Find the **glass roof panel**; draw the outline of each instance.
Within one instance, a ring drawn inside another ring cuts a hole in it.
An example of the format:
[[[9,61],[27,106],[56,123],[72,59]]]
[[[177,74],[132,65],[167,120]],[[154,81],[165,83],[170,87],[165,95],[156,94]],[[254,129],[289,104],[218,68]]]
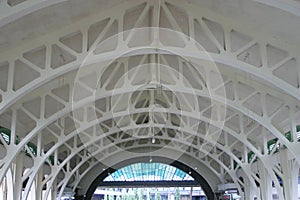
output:
[[[166,164],[158,163],[137,163],[122,168],[114,172],[104,179],[104,182],[119,181],[170,181],[174,180],[178,181],[187,180],[194,180],[190,175],[179,169],[175,167]]]

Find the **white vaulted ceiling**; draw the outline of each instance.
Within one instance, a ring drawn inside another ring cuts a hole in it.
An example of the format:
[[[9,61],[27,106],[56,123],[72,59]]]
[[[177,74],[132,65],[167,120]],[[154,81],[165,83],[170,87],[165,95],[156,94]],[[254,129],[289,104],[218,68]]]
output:
[[[39,1],[29,0],[22,2],[10,0],[0,2],[0,126],[11,130],[11,141],[17,138],[18,142],[7,144],[2,140],[6,155],[2,155],[0,177],[2,181],[7,171],[24,151],[24,147],[33,148],[27,157],[34,163],[32,168],[20,178],[24,181],[29,177],[23,198],[27,195],[39,171],[47,166],[43,173],[50,175],[43,181],[45,185],[58,184],[58,194],[62,195],[65,188],[79,189],[83,195],[90,186],[85,183],[96,178],[95,167],[113,166],[122,160],[143,156],[161,156],[181,161],[191,167],[202,166],[204,173],[197,167],[199,173],[205,177],[214,191],[219,183],[234,182],[240,191],[248,185],[241,177],[254,187],[255,182],[263,183],[258,175],[258,163],[262,164],[275,182],[280,197],[287,200],[294,195],[288,192],[288,185],[282,191],[276,177],[283,177],[286,171],[282,154],[278,154],[279,148],[286,153],[287,158],[296,164],[300,161],[298,140],[300,120],[300,69],[299,65],[300,21],[297,12],[300,8],[300,2],[292,0],[267,1],[229,0],[189,0],[185,1],[175,0],[114,0],[110,1],[100,0]]]

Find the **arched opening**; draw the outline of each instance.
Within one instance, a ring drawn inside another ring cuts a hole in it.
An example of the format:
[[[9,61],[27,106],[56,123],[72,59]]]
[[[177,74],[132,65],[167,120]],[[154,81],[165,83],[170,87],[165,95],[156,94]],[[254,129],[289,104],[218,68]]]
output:
[[[155,185],[159,184],[163,185],[174,184],[174,186],[180,186],[181,183],[183,187],[184,186],[194,186],[198,185],[201,189],[205,195],[207,200],[213,200],[215,196],[213,191],[211,187],[205,179],[193,168],[182,163],[182,162],[160,157],[152,157],[151,163],[148,157],[141,157],[133,159],[127,160],[122,161],[114,166],[104,169],[94,180],[91,184],[85,195],[86,196],[76,196],[76,199],[84,199],[91,200],[98,186],[111,186],[117,182],[110,182],[106,180],[112,180],[112,174],[114,177],[114,172],[119,172],[119,170],[124,170],[128,167],[137,166],[143,163],[144,165],[149,167],[153,164],[156,164],[156,166],[167,167],[173,170],[177,171],[177,177],[165,177],[170,180],[167,181],[159,181],[155,182],[150,180],[144,181],[137,182],[139,181],[126,180],[126,176],[124,181],[126,181],[127,187],[131,185],[133,189],[136,184],[152,186],[151,184]],[[121,180],[119,184],[122,185]],[[140,171],[135,173],[141,173]],[[164,177],[159,177],[163,179]]]

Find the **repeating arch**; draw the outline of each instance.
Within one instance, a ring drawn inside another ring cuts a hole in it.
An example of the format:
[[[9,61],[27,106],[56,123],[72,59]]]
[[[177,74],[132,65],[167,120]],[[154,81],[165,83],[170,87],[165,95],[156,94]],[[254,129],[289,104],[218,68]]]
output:
[[[0,118],[11,132],[0,139],[4,147],[11,154],[0,161],[0,182],[4,184],[4,178],[12,166],[19,160],[18,156],[25,153],[35,164],[31,170],[20,177],[23,181],[29,177],[23,198],[26,199],[45,166],[49,167],[49,175],[42,182],[48,185],[45,197],[58,186],[61,195],[84,162],[90,159],[83,154],[89,152],[83,148],[96,148],[95,156],[106,152],[108,157],[121,151],[107,152],[111,149],[96,142],[110,140],[125,149],[131,149],[130,142],[136,142],[131,138],[114,138],[118,131],[110,126],[118,126],[122,130],[134,130],[159,128],[188,133],[175,142],[208,153],[203,147],[213,142],[212,155],[206,155],[220,166],[219,177],[228,175],[241,192],[241,187],[254,187],[253,194],[262,195],[262,199],[269,198],[261,191],[269,189],[267,177],[273,181],[281,199],[290,199],[294,197],[290,187],[292,179],[285,175],[294,172],[300,162],[298,141],[300,118],[300,72],[296,48],[244,29],[242,25],[234,25],[221,17],[185,2],[164,0],[161,1],[126,2],[112,8],[108,11],[88,17],[56,32],[51,33],[0,55],[0,80]],[[21,15],[62,1],[47,2],[29,0],[20,5]],[[102,129],[112,130],[103,135],[96,135],[97,131],[92,131],[92,136],[88,138],[90,128],[95,128],[97,124]],[[13,13],[0,14],[0,25],[5,22],[5,16],[19,17]],[[137,65],[144,65],[149,68],[149,74],[145,71],[134,70]],[[185,151],[191,156],[212,167],[208,159],[203,161],[191,152]],[[127,104],[122,103],[122,98],[129,96],[133,99]],[[167,141],[171,136],[164,135],[156,137],[162,141]],[[156,70],[154,63],[170,67]],[[72,161],[76,159],[83,159],[74,167]],[[213,112],[213,109],[220,110],[224,108],[227,113]],[[44,144],[43,138],[48,138],[53,143]],[[248,179],[245,183],[238,179],[241,175]],[[277,177],[285,179],[281,188]],[[81,90],[77,100],[74,89]],[[58,173],[65,177],[57,183]],[[160,102],[160,107],[154,107],[153,101]],[[220,158],[224,153],[224,158],[229,157],[230,163]],[[270,164],[270,160],[275,160],[273,166],[263,169]],[[140,146],[142,148],[155,144],[148,143]],[[144,40],[137,40],[141,35],[146,36]],[[222,83],[215,80],[218,76],[222,78]],[[256,189],[255,182],[260,183],[261,187]],[[36,193],[41,192],[41,188],[35,187]],[[246,191],[248,196],[252,198],[251,191]],[[186,139],[196,136],[196,141]],[[162,97],[154,99],[159,92]],[[221,130],[209,132],[216,127]],[[88,146],[77,147],[86,142]],[[88,140],[80,143],[84,136]],[[190,100],[195,98],[196,106]],[[83,177],[77,177],[77,184]],[[4,4],[0,2],[0,11]],[[207,131],[201,136],[201,130]],[[6,7],[10,0],[4,2]],[[159,123],[168,120],[167,124]],[[211,70],[214,65],[217,70]],[[96,164],[95,160],[90,164]]]
[[[115,21],[117,16],[106,17],[114,13],[113,11],[108,15],[104,12],[99,16],[86,20],[91,25],[82,27],[82,22],[73,25],[74,29],[68,34],[62,31],[61,35],[58,34],[56,37],[60,38],[58,43],[54,40],[55,43],[39,47],[39,40],[36,44],[37,48],[31,51],[25,47],[23,51],[16,53],[7,51],[7,54],[3,54],[3,58],[1,62],[4,66],[12,70],[10,76],[16,75],[19,71],[15,69],[21,64],[25,65],[28,69],[37,74],[36,77],[31,77],[24,84],[14,88],[5,88],[2,95],[1,112],[2,112],[19,99],[29,92],[48,81],[56,77],[60,76],[64,73],[78,68],[86,57],[91,51],[90,47],[96,46],[98,42],[114,34],[124,31],[125,30],[118,30],[105,36],[105,33],[116,25]],[[211,38],[212,42],[208,47],[217,46],[219,53],[207,51],[215,61],[222,62],[240,70],[245,71],[254,75],[262,78],[266,81],[270,82],[290,95],[299,100],[299,92],[297,84],[297,77],[290,83],[285,82],[291,80],[282,80],[279,73],[279,77],[274,76],[272,71],[265,70],[266,66],[258,68],[247,61],[239,60],[238,55],[244,52],[248,55],[246,50],[252,51],[253,48],[257,48],[258,42],[250,36],[243,42],[247,43],[239,48],[237,52],[231,52],[228,49],[222,50],[215,37],[216,34],[230,34],[225,38],[229,38],[233,33],[238,35],[230,38],[241,37],[246,34],[236,31],[230,32],[234,28],[230,28],[228,33],[222,27],[219,22],[208,20],[201,15],[194,13],[197,17],[196,18],[209,35],[206,37]],[[46,56],[53,56],[61,51],[67,59],[61,64],[51,63],[51,58],[47,58],[48,62],[44,69],[38,69],[36,65],[36,61],[25,55],[33,56],[35,52],[40,52]],[[284,58],[277,64],[280,66],[275,66],[273,70],[288,62],[292,62],[296,59],[292,56],[288,56],[287,50],[282,50],[273,46],[284,46],[276,44],[274,45],[270,44],[262,44],[262,51],[269,50],[269,55],[274,51],[281,51]],[[81,47],[81,53],[79,53],[64,43],[64,39],[71,39],[76,36],[82,39],[81,43],[86,44]],[[98,20],[99,24],[104,23],[103,31],[96,39],[87,37]],[[152,3],[147,2],[140,18],[144,17],[151,7],[156,11],[155,7]],[[193,52],[199,56],[204,55],[198,48],[181,48],[186,52]],[[213,25],[221,27],[221,33],[215,32],[209,29],[209,25],[204,23],[210,23]],[[20,57],[14,62],[12,61],[6,62],[8,55],[17,55]],[[190,24],[188,32],[196,37],[195,28],[191,28],[196,25]],[[145,5],[142,3],[127,4],[128,8],[135,7],[139,8],[139,5]],[[121,42],[115,50],[128,46],[128,44]],[[230,40],[228,41],[225,40],[223,45],[227,47],[232,45]],[[173,30],[181,30],[175,22]],[[173,21],[171,13],[168,12],[168,19]],[[163,4],[164,10],[168,9],[165,4],[169,5],[167,1]],[[9,83],[6,87],[11,87],[17,83]],[[88,46],[89,40],[96,41]],[[187,5],[181,3],[180,6],[187,8]],[[9,77],[9,81],[14,80],[13,77]],[[255,55],[261,58],[262,60],[262,55]],[[269,60],[270,63],[277,61]],[[71,28],[67,27],[69,33]],[[267,54],[268,52],[262,52],[262,54]],[[295,74],[298,74],[296,67]],[[6,99],[6,95],[11,98]],[[124,24],[119,26],[123,28]],[[132,35],[135,32],[130,31]],[[24,56],[31,61],[26,60]],[[119,6],[114,9],[118,10]],[[123,23],[122,20],[118,23]],[[192,16],[186,16],[193,18]],[[269,40],[265,38],[267,42]],[[168,46],[170,44],[164,44]],[[295,62],[293,68],[295,67]]]
[[[69,158],[67,157],[61,165],[60,169],[62,169],[67,162],[74,156],[77,154],[87,146],[91,143],[91,144],[102,138],[105,138],[109,136],[110,135],[105,134],[101,136],[101,138],[97,137],[99,138],[97,140],[91,139],[89,143],[84,145],[80,148],[79,148],[75,151],[73,151]],[[236,162],[243,167],[243,164],[239,162],[241,161],[235,157],[234,155],[230,153],[230,150],[227,150],[223,148],[223,146],[217,144],[216,147],[220,148],[224,152],[228,153],[235,161]],[[187,129],[180,127],[165,126],[165,128],[168,128],[173,130],[184,131],[189,131],[189,129]],[[68,140],[68,138],[65,139],[67,140],[63,140],[59,142],[62,143],[62,144]],[[116,141],[114,141],[111,145],[113,146],[117,145]],[[251,173],[250,171],[246,171],[245,175],[246,174],[250,175]],[[96,120],[93,123],[94,125],[100,122]],[[112,134],[115,132],[119,132],[120,130],[113,129],[114,132]],[[238,141],[238,134],[235,134],[236,138]],[[122,139],[122,142],[126,142],[126,139]],[[100,148],[99,151],[104,151],[104,149]],[[84,160],[80,162],[83,164],[86,161]],[[49,151],[48,156],[51,155],[51,151]],[[193,135],[197,136],[197,133],[193,133]],[[194,146],[195,149],[197,147],[191,144],[190,145],[190,146]],[[28,189],[30,186],[30,184],[28,184],[27,187]],[[32,178],[35,177],[35,174],[33,174]],[[80,163],[76,166],[80,167]],[[178,141],[181,141],[185,138],[182,138],[182,139]],[[174,114],[174,110],[169,112],[173,112]],[[58,172],[60,171],[56,171],[56,175]],[[76,134],[76,131],[73,133]],[[189,145],[187,142],[186,145]],[[55,180],[55,178],[51,179],[54,180]],[[214,159],[218,159],[217,157]],[[228,171],[228,169],[225,170]],[[250,176],[249,179],[251,179]],[[139,111],[142,112],[144,111]],[[74,172],[77,170],[73,171]],[[33,180],[35,179],[30,179]]]

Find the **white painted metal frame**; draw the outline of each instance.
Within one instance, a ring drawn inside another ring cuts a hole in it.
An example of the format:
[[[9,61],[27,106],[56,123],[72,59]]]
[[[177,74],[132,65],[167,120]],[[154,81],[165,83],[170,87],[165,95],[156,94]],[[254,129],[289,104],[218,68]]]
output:
[[[48,184],[45,199],[50,192],[59,189],[59,198],[63,194],[64,188],[69,186],[69,181],[75,177],[75,186],[79,185],[83,175],[101,160],[93,159],[79,152],[88,153],[84,148],[97,147],[97,151],[91,153],[92,157],[101,154],[105,158],[118,153],[119,149],[109,152],[111,146],[99,146],[95,143],[102,138],[112,137],[117,130],[113,128],[100,137],[96,137],[95,129],[92,138],[85,130],[98,124],[110,129],[103,121],[129,116],[127,112],[113,113],[107,104],[105,110],[96,109],[102,116],[89,123],[75,119],[79,127],[66,135],[61,127],[60,133],[52,131],[50,126],[58,126],[60,122],[73,118],[72,111],[83,108],[83,116],[89,116],[88,109],[93,102],[104,98],[107,103],[112,96],[124,95],[141,90],[127,79],[123,87],[112,90],[102,88],[100,93],[95,96],[89,95],[75,103],[57,96],[54,91],[65,85],[69,85],[70,89],[64,90],[72,96],[72,88],[76,69],[89,69],[81,64],[103,63],[105,57],[106,62],[123,54],[130,52],[118,59],[119,67],[123,64],[128,66],[129,58],[145,53],[145,57],[157,54],[163,59],[169,55],[168,49],[190,60],[181,62],[188,66],[189,62],[194,63],[200,58],[204,60],[210,59],[225,66],[220,68],[221,74],[227,77],[224,83],[225,89],[232,93],[224,97],[217,94],[217,87],[213,92],[189,87],[179,78],[174,85],[167,85],[170,91],[210,98],[215,103],[210,106],[221,105],[225,102],[232,114],[226,118],[226,123],[237,116],[235,131],[225,124],[223,135],[225,139],[231,137],[235,138],[235,142],[216,143],[214,147],[204,159],[197,157],[194,152],[183,151],[212,168],[212,161],[218,163],[221,171],[211,170],[219,176],[221,181],[225,181],[224,177],[228,174],[241,192],[241,187],[245,187],[247,200],[257,196],[264,200],[270,199],[270,186],[273,180],[280,199],[295,199],[296,193],[294,173],[298,173],[300,159],[296,128],[299,122],[300,93],[299,89],[300,69],[297,63],[298,58],[294,51],[276,41],[270,41],[265,37],[255,35],[250,32],[245,33],[223,20],[204,11],[201,15],[193,6],[179,1],[161,1],[160,5],[153,1],[123,3],[106,13],[81,21],[55,33],[33,41],[17,49],[9,50],[0,57],[3,68],[7,67],[7,83],[0,91],[1,98],[0,111],[2,119],[10,115],[11,141],[15,141],[17,135],[24,134],[19,144],[12,143],[4,146],[9,154],[0,161],[0,181],[6,176],[8,170],[17,165],[16,172],[14,190],[15,199],[21,199],[21,183],[29,178],[23,198],[26,199],[34,180],[41,184],[36,184],[37,199],[41,199],[41,185]],[[170,43],[156,43],[155,37],[149,40],[150,44],[131,47],[131,39],[136,32],[131,31],[126,39],[122,33],[117,35],[117,44],[112,51],[99,54],[97,50],[97,44],[112,35],[126,31],[126,17],[132,12],[131,7],[141,11],[131,29],[147,26],[142,22],[145,17],[153,18],[154,25],[161,26],[168,22],[173,30],[189,33],[188,37],[181,37],[185,45],[181,47],[175,47]],[[197,119],[211,125],[219,126],[204,115],[205,111],[195,110],[197,112],[163,108],[156,111],[168,115],[184,116],[190,119]],[[6,17],[13,15],[16,19],[18,9],[23,10],[20,14],[33,11],[38,8],[49,5],[44,1],[28,1],[1,16],[0,25],[6,23]],[[23,159],[21,155],[24,147],[28,149],[28,142],[36,143],[37,149],[37,156],[29,152],[35,166],[23,176],[20,163]],[[180,127],[171,125],[165,126],[169,129],[185,132],[203,139],[207,142],[215,142],[209,137],[203,137],[196,132],[193,127],[181,120]],[[123,150],[138,146],[146,148],[152,142],[142,145],[131,138],[124,140],[121,133],[118,138],[114,138],[114,145],[120,145]],[[208,41],[206,53],[196,47],[192,38],[201,43],[201,39],[197,38],[199,33],[198,26],[202,27]],[[286,145],[286,149],[281,148],[279,156],[274,150],[268,155],[267,141],[276,137],[281,146]],[[188,30],[182,30],[183,24],[172,13],[172,5],[178,10],[182,9],[187,21]],[[263,141],[253,145],[250,141],[252,131],[260,126],[262,127]],[[29,111],[25,103],[39,97],[39,114]],[[188,147],[199,148],[183,137],[177,140],[173,139],[176,145],[169,148],[178,149],[182,144]],[[295,63],[293,76],[287,73],[287,79],[283,76],[285,71],[276,71],[291,62]],[[57,143],[44,154],[44,139],[54,137]],[[137,131],[141,128],[160,127],[159,123],[145,126],[129,124],[125,129]],[[22,72],[20,64],[37,76],[22,77],[22,82],[17,78]],[[49,98],[61,105],[54,109],[54,113],[47,116]],[[283,100],[274,108],[269,108],[267,97]],[[76,143],[78,132],[88,139],[85,144],[79,147]],[[43,167],[47,161],[50,165],[51,172],[47,178],[43,180]],[[20,111],[36,123],[31,129],[21,117]],[[248,162],[248,151],[253,151],[257,159],[257,169],[253,169],[255,161]],[[151,113],[145,104],[142,109],[132,109],[130,114]],[[286,108],[288,120],[277,125],[278,117]],[[241,97],[241,85],[253,89],[245,97]],[[166,132],[156,139],[165,145],[164,141],[170,140]],[[93,32],[92,30],[96,22],[103,22],[102,30]],[[252,130],[247,130],[247,125],[242,121],[247,117],[253,125]],[[107,84],[116,80],[113,73],[108,77],[104,77]],[[165,18],[157,21],[158,10],[163,10]],[[293,141],[289,141],[283,134],[291,130]],[[83,165],[87,163],[91,166],[81,173],[77,170]],[[94,88],[79,82],[84,89],[91,92]],[[63,162],[57,162],[64,151],[68,153]],[[25,134],[17,132],[19,126],[29,131]],[[73,169],[72,158],[81,159]],[[48,157],[54,154],[54,165],[48,162]],[[229,162],[221,159],[225,152],[230,158]],[[283,179],[283,188],[279,184],[276,175]],[[209,77],[210,72],[207,68],[203,77]],[[104,64],[100,69],[103,74],[107,69]],[[64,179],[58,180],[58,174],[64,174]],[[126,147],[126,142],[133,141],[132,146]],[[51,134],[45,138],[43,131],[47,131]],[[75,140],[73,146],[67,144],[71,140]],[[278,55],[282,56],[282,60],[276,60]],[[255,181],[261,184],[256,189]],[[234,145],[242,143],[239,149]],[[234,168],[235,162],[241,168]],[[224,37],[220,42],[219,33]],[[234,73],[238,69],[240,77]],[[166,100],[167,103],[174,104],[174,102]],[[239,180],[242,175],[245,181]],[[129,73],[128,67],[124,73]],[[259,101],[259,107],[254,105]],[[258,81],[265,81],[265,85]],[[200,147],[199,151],[206,151]],[[260,177],[255,176],[259,173]]]

